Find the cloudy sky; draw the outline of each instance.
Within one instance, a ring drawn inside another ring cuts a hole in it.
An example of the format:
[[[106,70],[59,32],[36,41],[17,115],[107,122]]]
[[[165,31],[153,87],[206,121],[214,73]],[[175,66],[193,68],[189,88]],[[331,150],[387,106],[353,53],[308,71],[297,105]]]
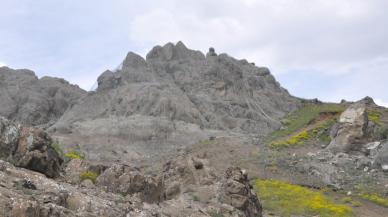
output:
[[[15,68],[28,68],[34,70],[38,76],[50,75],[64,78],[89,90],[95,82],[98,75],[106,69],[114,69],[119,65],[128,51],[134,51],[144,56],[154,45],[182,40],[188,47],[205,52],[211,45],[219,53],[225,52],[237,58],[243,58],[269,68],[282,85],[294,95],[309,98],[318,98],[326,101],[355,100],[370,95],[380,104],[388,106],[388,12],[388,1],[384,0],[245,0],[165,0],[161,1],[109,0],[0,0],[0,64]]]

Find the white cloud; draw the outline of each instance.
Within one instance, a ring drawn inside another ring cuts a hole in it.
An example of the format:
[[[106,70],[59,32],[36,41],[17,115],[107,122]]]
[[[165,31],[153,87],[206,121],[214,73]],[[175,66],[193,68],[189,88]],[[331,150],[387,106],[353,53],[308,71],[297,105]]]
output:
[[[215,47],[217,52],[226,52],[238,58],[245,58],[258,64],[270,67],[273,74],[292,80],[295,73],[302,72],[318,77],[318,73],[327,76],[326,82],[333,83],[332,88],[321,91],[326,93],[318,96],[324,100],[337,101],[343,98],[351,100],[356,100],[368,95],[388,101],[388,94],[383,91],[385,85],[382,78],[386,78],[388,58],[388,45],[385,40],[388,36],[388,14],[384,11],[388,6],[388,1],[376,0],[367,1],[359,0],[304,0],[296,1],[281,0],[277,1],[257,0],[231,1],[208,1],[204,0],[188,1],[169,0],[167,5],[161,4],[147,10],[143,13],[136,16],[129,28],[131,40],[139,44],[143,44],[148,49],[155,44],[163,44],[169,41],[175,42],[181,40],[190,47],[204,51],[211,46]],[[315,94],[306,89],[309,95]],[[318,82],[317,86],[326,87]]]
[[[268,66],[283,84],[294,84],[286,87],[297,96],[310,97],[315,95],[323,100],[336,101],[341,99],[356,100],[367,95],[388,102],[388,94],[384,81],[388,79],[385,74],[388,70],[388,44],[386,40],[388,36],[388,12],[388,0],[300,0],[296,1],[282,0],[271,1],[265,0],[245,0],[241,1],[227,0],[187,0],[141,1],[133,2],[122,0],[104,3],[87,0],[74,3],[64,3],[63,7],[55,7],[50,0],[42,0],[38,3],[24,4],[7,1],[3,11],[0,15],[2,22],[0,30],[0,58],[6,59],[8,64],[21,68],[31,68],[37,72],[66,78],[87,89],[94,83],[98,74],[109,68],[114,68],[124,59],[126,51],[134,51],[144,55],[155,45],[182,40],[188,47],[206,52],[209,46],[215,47],[217,53],[225,52],[238,58],[243,58],[261,65]],[[72,19],[66,19],[67,12],[72,10]],[[306,78],[301,82],[301,74]],[[88,8],[86,17],[84,8]]]
[[[380,99],[374,99],[375,103],[380,106],[384,106],[384,107],[388,108],[388,102],[384,101]]]
[[[0,67],[7,66],[5,63],[1,62],[0,63]]]

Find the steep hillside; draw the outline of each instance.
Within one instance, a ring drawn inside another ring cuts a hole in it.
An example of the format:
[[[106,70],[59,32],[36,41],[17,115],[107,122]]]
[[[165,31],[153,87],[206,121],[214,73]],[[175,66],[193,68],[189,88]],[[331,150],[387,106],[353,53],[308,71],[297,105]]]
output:
[[[57,119],[61,117],[66,110],[79,99],[87,93],[76,85],[72,85],[63,79],[48,77],[38,78],[35,73],[29,70],[14,70],[7,67],[0,67],[0,116],[3,116],[11,120],[15,120],[28,125],[52,125]]]

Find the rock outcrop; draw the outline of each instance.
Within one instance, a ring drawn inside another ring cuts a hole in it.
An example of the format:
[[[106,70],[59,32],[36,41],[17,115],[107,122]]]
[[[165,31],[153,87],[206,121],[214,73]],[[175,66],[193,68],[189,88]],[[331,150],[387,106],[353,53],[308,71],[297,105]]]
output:
[[[362,145],[365,144],[365,137],[368,125],[368,120],[366,108],[366,104],[360,101],[349,106],[341,115],[339,119],[338,124],[334,127],[333,131],[333,138],[331,142],[328,147],[330,149],[337,152],[343,152],[347,153],[353,151],[362,151]]]
[[[246,172],[237,167],[229,168],[226,172],[225,179],[222,188],[221,201],[243,211],[247,217],[262,217],[262,207],[252,187],[249,183],[248,178]]]
[[[113,165],[102,172],[98,177],[95,185],[88,178],[80,184],[69,183],[61,179],[51,179],[41,174],[25,169],[16,167],[7,162],[0,160],[0,217],[49,217],[53,216],[62,217],[79,217],[83,216],[98,217],[122,217],[127,216],[142,217],[146,216],[173,217],[187,216],[200,217],[205,217],[218,215],[228,217],[242,217],[261,216],[261,207],[255,194],[251,190],[245,175],[239,170],[228,170],[227,174],[226,183],[236,182],[238,192],[233,191],[230,185],[225,186],[218,182],[219,178],[213,177],[213,181],[205,184],[198,182],[182,182],[181,170],[173,172],[173,170],[191,169],[197,170],[211,170],[205,162],[201,168],[196,168],[197,163],[190,162],[186,164],[172,162],[168,165],[182,165],[178,167],[170,167],[168,172],[164,171],[160,173],[158,177],[168,177],[168,179],[160,179],[147,175],[138,169],[122,165]],[[228,200],[224,201],[219,200],[221,194],[235,198],[232,194],[241,196],[237,203],[227,204]],[[77,160],[71,168],[78,167],[87,170],[91,169],[91,163]],[[207,173],[198,173],[197,176],[206,176]],[[175,183],[167,183],[174,179]],[[193,159],[192,157],[180,159]],[[238,176],[238,172],[243,176]]]
[[[109,194],[98,190],[85,189],[81,189],[66,183],[59,182],[48,178],[41,174],[28,170],[15,167],[7,162],[0,160],[0,217],[53,217],[51,216],[63,217],[99,216],[114,217],[123,216],[130,211],[129,203],[124,201],[115,205],[115,201],[123,200],[120,195]],[[35,188],[29,188],[22,184],[27,181],[35,186]]]
[[[86,95],[86,91],[82,90],[78,86],[69,84],[68,82],[63,79],[49,77],[45,77],[38,79],[34,72],[25,69],[19,70],[14,70],[7,67],[0,67],[0,116],[6,117],[7,119],[17,121],[26,125],[41,125],[48,126],[54,123],[57,119],[61,117],[66,110],[79,99]]]
[[[58,154],[51,145],[53,140],[43,131],[39,129],[24,127],[18,124],[13,123],[5,118],[0,117],[0,159],[11,161],[16,166],[22,167],[43,173],[49,177],[55,177],[59,175],[62,160]]]

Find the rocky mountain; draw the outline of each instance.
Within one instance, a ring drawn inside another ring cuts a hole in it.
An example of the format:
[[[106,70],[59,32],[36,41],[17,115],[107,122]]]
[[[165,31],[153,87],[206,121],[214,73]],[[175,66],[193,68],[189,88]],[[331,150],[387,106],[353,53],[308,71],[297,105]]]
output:
[[[212,48],[206,56],[199,51],[188,49],[181,41],[176,44],[169,43],[163,46],[156,46],[147,54],[146,59],[130,51],[121,66],[116,72],[106,71],[98,77],[98,87],[96,91],[90,93],[65,112],[58,122],[49,129],[53,132],[73,138],[86,144],[90,144],[89,150],[97,149],[101,151],[108,144],[116,145],[121,143],[127,147],[137,147],[136,151],[143,152],[144,146],[148,150],[163,151],[178,147],[190,145],[213,136],[237,134],[253,134],[257,136],[265,135],[281,126],[279,120],[289,112],[297,109],[300,103],[298,99],[292,96],[276,81],[267,68],[257,66],[245,60],[238,60],[225,54],[217,55]],[[130,152],[121,146],[114,149]]]
[[[65,111],[80,98],[86,95],[86,92],[75,85],[72,85],[63,79],[49,77],[45,77],[38,79],[34,72],[25,69],[19,70],[14,70],[7,67],[0,67],[0,116],[29,125],[44,125],[49,126],[62,116]]]
[[[281,217],[285,216],[308,217],[377,217],[386,216],[388,205],[388,109],[375,104],[370,96],[356,102],[329,103],[293,97],[276,81],[267,68],[258,66],[245,60],[238,60],[225,54],[217,54],[212,47],[207,54],[187,48],[182,42],[154,47],[144,58],[130,51],[117,71],[107,70],[98,77],[98,88],[94,91],[86,92],[61,79],[47,77],[39,79],[31,71],[0,68],[0,117],[0,136],[0,217],[49,216],[67,217],[78,216],[136,216],[179,217],[183,216],[204,217]]]

